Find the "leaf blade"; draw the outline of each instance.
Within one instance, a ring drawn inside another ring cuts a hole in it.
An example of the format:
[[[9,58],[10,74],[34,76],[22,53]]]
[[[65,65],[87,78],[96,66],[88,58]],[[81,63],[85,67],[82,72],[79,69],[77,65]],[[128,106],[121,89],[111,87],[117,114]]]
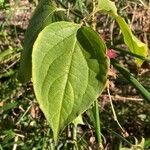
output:
[[[98,3],[99,10],[106,12],[113,17],[114,17],[114,18],[117,22],[122,32],[124,39],[125,44],[127,45],[132,53],[139,55],[142,57],[146,58],[148,55],[148,48],[146,44],[142,42],[137,38],[134,35],[131,30],[129,26],[122,17],[118,15],[116,5],[115,7],[115,3],[109,0],[99,0]],[[141,66],[144,61],[145,60],[138,59],[140,58],[135,58],[135,61],[138,66]]]
[[[148,54],[147,44],[146,46],[146,44],[142,42],[134,36],[130,29],[128,25],[123,18],[119,16],[115,16],[116,20],[118,23],[121,29],[124,39],[124,41],[128,47],[129,47],[131,52],[135,54],[140,55],[142,57],[146,58]],[[138,59],[140,58],[135,58],[135,61],[138,66],[141,66],[144,61],[145,60]]]
[[[41,108],[45,115],[53,131],[54,139],[56,143],[58,139],[58,134],[63,130],[66,125],[72,121],[79,115],[86,110],[93,101],[97,98],[104,88],[106,83],[107,77],[108,64],[104,67],[106,71],[102,76],[104,76],[102,82],[96,77],[99,75],[99,71],[102,67],[98,60],[96,55],[92,56],[91,52],[90,52],[84,47],[82,42],[76,36],[81,34],[79,30],[80,26],[76,24],[72,23],[64,22],[57,22],[59,23],[54,23],[46,27],[39,35],[34,45],[33,50],[32,58],[33,70],[32,68],[33,76],[33,81],[34,89],[36,96]],[[107,62],[107,58],[105,53],[106,49],[102,49],[98,46],[101,51],[105,51],[102,56],[106,64]],[[92,29],[90,32],[94,32],[94,35],[97,39],[98,37]],[[99,45],[102,43],[98,42]],[[40,50],[43,49],[43,51]]]
[[[32,48],[35,41],[40,31],[42,30],[48,25],[54,22],[62,20],[66,20],[65,16],[61,11],[57,11],[57,9],[53,3],[49,0],[41,0],[38,5],[34,12],[34,13],[29,23],[29,25],[26,32],[24,42],[24,50],[22,51],[21,60],[20,66],[18,74],[18,79],[23,83],[24,83],[30,80],[31,76],[31,67],[32,69],[31,60]]]

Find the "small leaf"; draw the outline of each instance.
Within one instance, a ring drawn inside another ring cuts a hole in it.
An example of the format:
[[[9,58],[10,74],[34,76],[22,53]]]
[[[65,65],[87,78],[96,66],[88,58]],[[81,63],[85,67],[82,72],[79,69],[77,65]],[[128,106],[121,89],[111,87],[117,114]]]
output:
[[[27,30],[25,35],[24,46],[24,50],[22,51],[20,69],[19,68],[18,78],[22,83],[29,81],[31,77],[31,67],[32,69],[31,60],[32,48],[35,41],[40,31],[42,30],[48,25],[52,23],[57,21],[66,20],[66,18],[63,12],[61,11],[57,11],[57,9],[51,1],[52,0],[41,0],[38,5],[31,19]]]
[[[2,107],[0,107],[0,110],[6,111],[14,108],[19,104],[16,102],[11,102],[13,103],[6,104]]]
[[[76,126],[79,124],[85,125],[84,124],[83,120],[82,115],[79,115],[77,118],[72,121],[72,123]]]
[[[141,142],[137,145],[144,149],[145,142],[145,138],[144,140],[143,136]]]
[[[98,34],[94,32],[91,28],[86,27],[82,28],[78,25],[73,23],[65,22],[59,22],[51,24],[44,29],[39,35],[33,47],[32,62],[33,67],[32,70],[33,83],[35,94],[39,103],[40,107],[44,113],[52,129],[55,142],[57,143],[58,139],[58,135],[64,128],[67,125],[71,122],[87,109],[93,101],[97,99],[97,98],[103,90],[105,86],[107,78],[108,66],[108,60],[106,54],[106,48]]]

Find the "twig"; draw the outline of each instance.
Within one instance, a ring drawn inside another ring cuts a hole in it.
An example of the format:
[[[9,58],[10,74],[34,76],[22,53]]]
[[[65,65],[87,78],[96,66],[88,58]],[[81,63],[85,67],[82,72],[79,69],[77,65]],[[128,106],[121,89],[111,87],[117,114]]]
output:
[[[126,97],[117,95],[113,96],[111,94],[111,99],[114,101],[129,101],[140,102],[144,100],[142,98],[132,97]],[[101,96],[108,97],[110,96],[105,94],[104,96],[104,94]]]
[[[139,55],[126,50],[125,49],[113,46],[109,47],[113,49],[116,51],[123,52],[121,53],[127,54],[134,57],[138,58],[147,62],[150,63],[150,58],[149,57],[147,58],[144,57]]]
[[[69,8],[69,7],[62,3],[61,1],[57,0],[55,1],[60,4],[63,8],[67,9],[69,9],[69,10],[70,12],[81,19],[83,19],[85,17],[74,10],[70,9]]]
[[[16,124],[17,126],[20,122],[20,120],[21,122],[24,117],[29,111],[31,107],[30,105],[21,117]]]
[[[96,26],[97,18],[95,13],[96,11],[96,0],[93,0],[93,8],[92,21],[92,25],[94,30],[96,31]]]
[[[110,26],[110,33],[111,45],[113,45],[113,31],[115,23],[115,22],[114,20]]]
[[[18,136],[16,136],[14,140],[15,144],[13,145],[13,149],[11,150],[16,150],[17,148],[17,143],[16,143],[18,140]]]
[[[122,127],[119,122],[117,118],[117,116],[115,112],[114,107],[112,101],[112,100],[109,89],[109,84],[107,84],[107,90],[110,102],[113,114],[113,117],[116,122],[122,131],[123,133],[127,133],[126,132]]]
[[[142,5],[147,9],[150,9],[149,4],[147,5],[145,0],[139,0]]]
[[[84,25],[82,24],[87,23],[88,20],[92,18],[92,17],[95,12],[93,13],[92,11],[90,14],[85,17],[81,20],[81,25]]]

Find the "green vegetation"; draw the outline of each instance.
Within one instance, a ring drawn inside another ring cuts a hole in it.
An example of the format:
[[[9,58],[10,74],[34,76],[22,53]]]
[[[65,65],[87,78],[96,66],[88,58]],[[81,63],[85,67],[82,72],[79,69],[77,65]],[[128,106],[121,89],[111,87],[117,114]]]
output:
[[[126,1],[122,0],[115,3],[108,0],[86,1],[77,0],[73,1],[61,0],[52,1],[48,0],[34,1],[20,1],[22,0],[10,1],[5,0],[0,2],[0,85],[0,150],[18,149],[25,150],[50,150],[57,149],[80,150],[90,149],[95,150],[102,149],[123,150],[150,149],[150,104],[150,92],[149,63],[148,50],[150,37],[149,32],[150,28],[145,25],[150,24],[148,19],[142,24],[143,28],[140,28],[141,24],[140,20],[136,19],[136,15],[145,11],[143,14],[150,12],[149,6],[147,1]],[[106,52],[110,59],[110,66],[109,65],[109,60],[106,56]],[[144,20],[145,15],[139,16]],[[131,30],[131,26],[134,30],[134,35]]]

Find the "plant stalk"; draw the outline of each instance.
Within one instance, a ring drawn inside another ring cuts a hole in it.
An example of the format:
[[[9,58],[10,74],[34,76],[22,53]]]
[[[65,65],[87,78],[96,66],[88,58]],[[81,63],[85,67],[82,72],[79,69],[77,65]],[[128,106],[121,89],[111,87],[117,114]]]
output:
[[[71,125],[72,139],[72,150],[77,150],[76,142],[77,140],[77,126],[76,125],[72,123]]]
[[[77,136],[76,125],[72,123],[69,125],[68,124],[67,133],[67,140],[68,138],[67,143],[65,147],[66,150],[78,150],[76,142],[77,140]]]
[[[102,140],[101,137],[101,133],[100,120],[99,116],[100,116],[99,112],[98,101],[97,99],[94,103],[94,113],[95,123],[95,127],[97,139],[100,149],[101,150],[103,150]]]
[[[96,13],[96,0],[93,0],[93,6],[92,19],[92,26],[93,30],[97,31],[96,30],[96,26],[97,18],[95,11]]]
[[[150,93],[140,84],[138,80],[136,80],[130,72],[121,65],[115,60],[112,60],[111,62],[114,67],[129,81],[141,94],[145,99],[149,104],[150,102]]]
[[[150,63],[150,58],[146,58],[137,54],[135,54],[122,48],[112,46],[111,48],[115,50],[116,51],[123,52],[121,53],[127,54],[134,57],[138,58],[147,62]]]
[[[101,133],[100,120],[99,115],[100,117],[99,113],[98,100],[98,98],[94,103],[94,113],[95,123],[95,127],[97,139],[99,146],[100,150],[103,150],[102,140],[101,137]],[[93,0],[93,10],[92,14],[93,12],[92,17],[92,27],[94,31],[96,31],[96,27],[97,17],[95,13],[96,9],[96,0]]]

